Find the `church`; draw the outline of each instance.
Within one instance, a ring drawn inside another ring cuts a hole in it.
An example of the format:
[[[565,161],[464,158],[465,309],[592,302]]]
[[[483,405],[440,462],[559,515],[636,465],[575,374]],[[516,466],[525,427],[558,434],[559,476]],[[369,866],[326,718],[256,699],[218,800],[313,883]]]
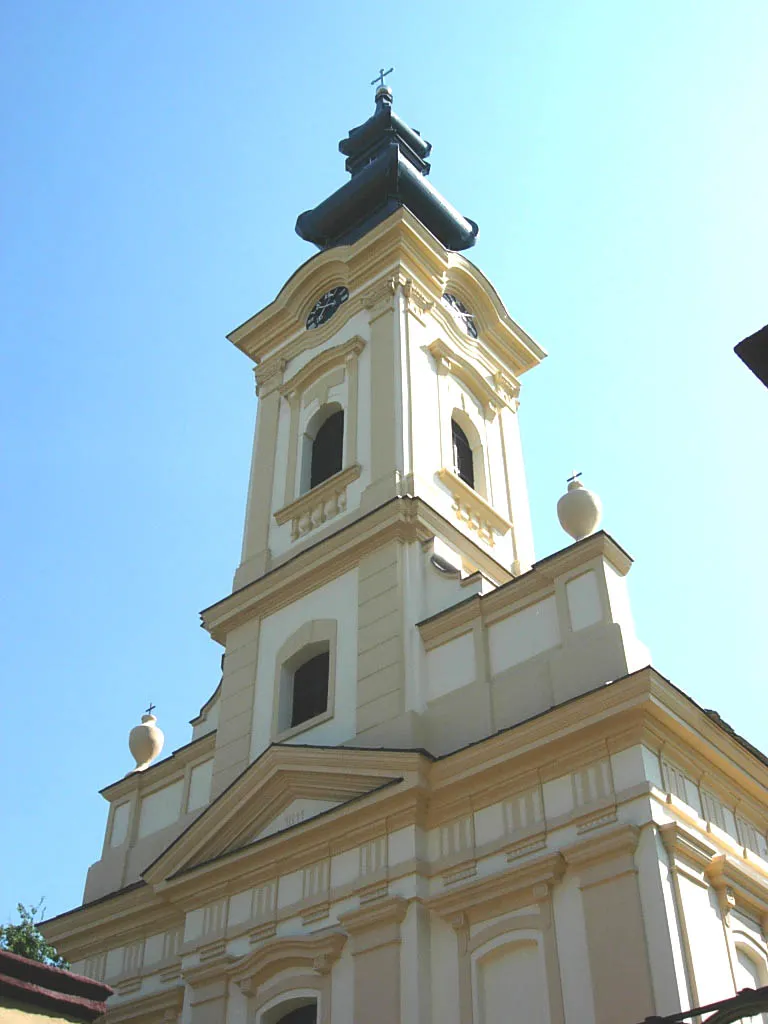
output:
[[[162,735],[150,710],[130,737],[137,768],[101,791],[109,806],[102,852],[87,874],[83,905],[44,924],[44,932],[78,972],[112,987],[107,1024],[626,1024],[719,1000],[768,983],[768,759],[655,670],[633,624],[627,584],[633,560],[615,539],[598,529],[599,501],[574,477],[557,510],[570,537],[560,550],[535,560],[518,417],[522,380],[547,354],[511,317],[492,284],[466,255],[479,233],[428,181],[431,146],[398,115],[382,77],[372,116],[339,144],[350,177],[336,192],[297,219],[297,232],[320,250],[293,273],[273,301],[228,336],[255,366],[258,406],[241,560],[230,593],[202,613],[203,626],[223,650],[221,682],[191,722],[191,742],[156,762]]]

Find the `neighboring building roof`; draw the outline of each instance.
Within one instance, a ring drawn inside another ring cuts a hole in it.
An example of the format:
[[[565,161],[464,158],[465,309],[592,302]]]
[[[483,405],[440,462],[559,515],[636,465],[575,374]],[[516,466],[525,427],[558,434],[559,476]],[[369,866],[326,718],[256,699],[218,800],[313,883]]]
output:
[[[768,387],[768,324],[755,333],[737,344],[734,350],[753,373]]]
[[[104,1013],[107,1000],[115,991],[109,986],[63,969],[53,967],[0,949],[0,1005],[11,1005],[32,1012],[40,1012],[49,1015],[58,1015],[74,1021],[91,1022]]]

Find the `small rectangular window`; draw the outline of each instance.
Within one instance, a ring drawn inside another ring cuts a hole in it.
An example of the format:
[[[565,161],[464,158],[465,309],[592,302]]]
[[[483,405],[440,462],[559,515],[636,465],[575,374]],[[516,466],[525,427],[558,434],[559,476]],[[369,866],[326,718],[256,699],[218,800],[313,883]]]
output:
[[[314,656],[296,669],[293,676],[291,727],[299,725],[327,711],[330,658],[329,652],[325,651]]]

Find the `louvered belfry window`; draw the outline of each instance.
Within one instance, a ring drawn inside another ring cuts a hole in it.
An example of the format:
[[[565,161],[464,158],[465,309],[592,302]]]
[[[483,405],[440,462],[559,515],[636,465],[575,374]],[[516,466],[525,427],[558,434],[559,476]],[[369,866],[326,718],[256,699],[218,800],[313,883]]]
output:
[[[316,435],[312,444],[310,479],[310,489],[315,487],[341,470],[342,466],[344,419],[343,409],[332,414],[323,422]]]
[[[307,660],[294,671],[290,727],[299,725],[327,711],[330,658],[327,650]]]
[[[454,464],[454,468],[459,478],[474,489],[475,483],[473,457],[472,449],[465,433],[455,420],[452,420],[452,433]]]

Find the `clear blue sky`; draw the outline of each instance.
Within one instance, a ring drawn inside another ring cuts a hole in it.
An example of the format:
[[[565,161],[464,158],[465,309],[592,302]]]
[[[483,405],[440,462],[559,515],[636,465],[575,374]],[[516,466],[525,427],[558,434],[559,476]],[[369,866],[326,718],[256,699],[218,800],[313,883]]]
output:
[[[170,750],[190,739],[188,722],[218,682],[220,650],[198,626],[197,611],[227,594],[238,559],[255,403],[250,365],[223,335],[264,305],[313,249],[294,235],[294,218],[346,180],[336,142],[373,110],[370,80],[382,64],[394,64],[395,109],[434,144],[432,181],[481,231],[472,257],[493,280],[512,314],[551,354],[524,382],[521,415],[538,558],[564,546],[554,507],[572,467],[604,498],[604,527],[637,559],[629,579],[638,629],[661,673],[766,749],[766,433],[768,393],[732,353],[733,344],[768,322],[766,271],[768,144],[766,131],[768,7],[763,0],[420,2],[311,2],[6,0],[3,11],[0,96],[4,107],[2,170],[2,527],[3,549],[0,919],[44,895],[52,915],[79,903],[87,865],[99,857],[107,806],[97,791],[131,768],[126,734],[152,698]]]

